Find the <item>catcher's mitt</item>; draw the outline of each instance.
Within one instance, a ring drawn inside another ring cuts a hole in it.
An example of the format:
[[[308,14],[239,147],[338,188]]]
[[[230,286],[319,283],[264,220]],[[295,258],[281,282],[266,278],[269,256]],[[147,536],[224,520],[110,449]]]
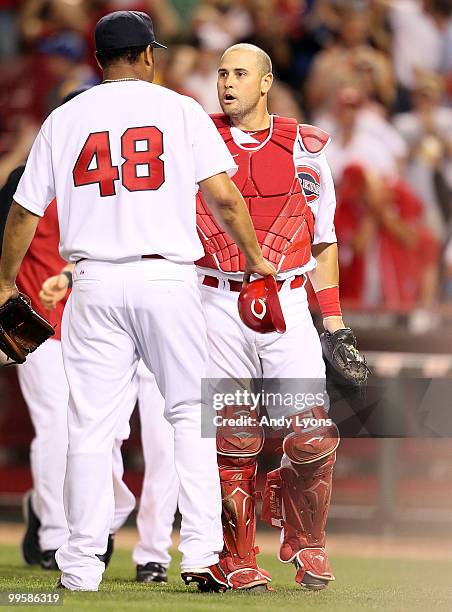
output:
[[[0,350],[3,351],[11,361],[8,365],[24,363],[28,354],[32,352],[47,339],[55,334],[54,328],[31,307],[29,299],[25,296],[21,294],[17,297],[11,298],[4,304],[0,308]]]
[[[350,328],[340,329],[333,333],[325,332],[320,336],[324,360],[326,364],[327,375],[327,379],[331,377],[335,383],[343,386],[360,388],[366,385],[370,371],[366,363],[365,357],[361,355],[356,347],[357,343],[356,338],[353,332]]]

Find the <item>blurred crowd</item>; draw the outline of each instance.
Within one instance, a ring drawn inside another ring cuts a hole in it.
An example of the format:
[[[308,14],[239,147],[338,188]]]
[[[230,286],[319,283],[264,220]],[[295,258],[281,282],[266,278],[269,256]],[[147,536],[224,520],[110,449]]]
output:
[[[336,223],[340,247],[341,283],[342,297],[349,305],[361,308],[418,309],[431,310],[436,304],[452,302],[452,0],[0,0],[0,187],[14,167],[25,159],[39,124],[72,88],[100,83],[100,72],[94,60],[93,31],[96,21],[107,12],[124,9],[145,10],[153,17],[158,40],[169,45],[168,51],[157,50],[158,83],[196,98],[209,113],[220,111],[216,95],[216,75],[218,60],[225,47],[240,41],[257,44],[272,56],[276,80],[270,96],[270,111],[321,126],[333,136],[327,154],[337,188],[338,203]]]

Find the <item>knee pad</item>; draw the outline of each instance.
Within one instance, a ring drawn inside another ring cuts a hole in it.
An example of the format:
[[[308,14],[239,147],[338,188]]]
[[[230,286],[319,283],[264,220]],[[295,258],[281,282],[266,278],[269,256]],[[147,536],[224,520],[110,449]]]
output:
[[[294,464],[308,464],[313,463],[330,456],[334,453],[339,444],[340,439],[339,432],[336,426],[328,416],[324,409],[319,407],[292,417],[292,424],[294,431],[286,436],[283,442],[283,451],[290,461]]]
[[[222,423],[217,429],[217,434],[216,438],[218,455],[230,458],[246,458],[255,457],[259,454],[263,447],[264,441],[264,432],[263,428],[257,421],[257,416],[255,412],[241,406],[242,407],[228,407],[228,410],[221,412]]]

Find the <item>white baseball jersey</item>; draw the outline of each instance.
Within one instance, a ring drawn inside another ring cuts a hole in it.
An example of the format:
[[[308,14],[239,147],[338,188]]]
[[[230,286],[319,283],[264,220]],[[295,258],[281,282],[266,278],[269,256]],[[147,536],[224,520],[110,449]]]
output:
[[[147,254],[158,254],[177,263],[193,262],[204,253],[196,231],[195,195],[197,183],[223,171],[234,173],[236,166],[227,148],[210,119],[197,102],[165,88],[142,81],[109,82],[94,87],[53,111],[44,123],[32,148],[25,171],[13,199],[33,213],[42,216],[53,197],[57,198],[60,229],[60,253],[68,262],[83,259],[115,261]]]
[[[305,194],[307,189],[311,189],[316,196],[318,192],[318,197],[314,199],[307,198],[308,203],[313,213],[315,219],[313,244],[328,243],[333,243],[337,242],[334,224],[334,219],[336,207],[336,201],[335,190],[332,175],[325,153],[315,154],[310,153],[305,150],[299,136],[294,147],[294,162],[297,169],[301,166],[306,166],[313,170],[313,189],[305,185],[302,176],[300,179],[302,189]]]

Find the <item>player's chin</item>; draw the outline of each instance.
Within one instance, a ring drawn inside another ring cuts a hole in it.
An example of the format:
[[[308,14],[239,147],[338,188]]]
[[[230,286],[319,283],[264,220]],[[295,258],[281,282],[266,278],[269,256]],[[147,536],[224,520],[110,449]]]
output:
[[[221,106],[223,113],[230,117],[235,117],[240,115],[240,109],[235,100],[234,102],[230,103],[221,103]]]

